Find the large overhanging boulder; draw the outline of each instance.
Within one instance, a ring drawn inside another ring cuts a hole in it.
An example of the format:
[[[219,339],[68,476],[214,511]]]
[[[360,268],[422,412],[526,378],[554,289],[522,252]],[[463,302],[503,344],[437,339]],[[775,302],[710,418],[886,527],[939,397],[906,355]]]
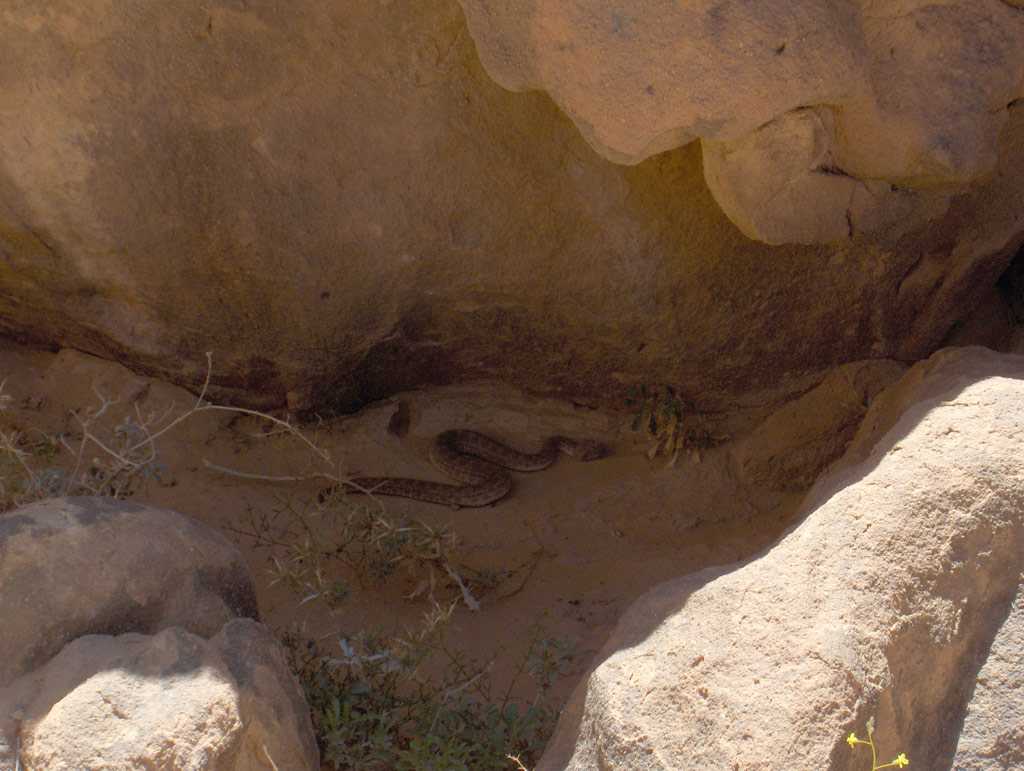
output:
[[[866,0],[690,0],[686,2],[594,0],[461,0],[487,71],[500,83],[513,90],[543,89],[552,95],[598,152],[616,162],[632,163],[700,138],[709,186],[725,212],[747,236],[771,243],[823,243],[896,224],[909,231],[944,210],[952,196],[996,171],[998,135],[1006,124],[1009,104],[1024,95],[1024,14],[1002,0],[958,0],[879,3]]]
[[[1008,81],[1020,93],[1019,47],[1005,48],[1022,12],[1002,3],[900,5],[909,20],[892,20],[912,47],[919,21],[946,43],[959,18],[976,20],[975,31],[937,56],[963,83],[962,115],[950,125],[978,141],[953,143],[945,167],[907,149],[937,131],[947,81],[924,84],[936,101],[933,117],[876,137],[875,153],[857,150],[869,129],[849,134],[850,105],[869,98],[864,72],[876,72],[859,7],[840,3],[722,3],[715,12],[697,3],[627,3],[611,22],[596,3],[465,3],[470,26],[455,0],[422,3],[191,0],[122,4],[102,0],[22,0],[0,13],[0,331],[119,360],[132,368],[198,388],[215,353],[210,395],[258,405],[347,409],[419,385],[492,378],[587,402],[620,406],[632,386],[668,383],[699,410],[766,409],[813,386],[836,364],[928,355],[985,297],[1024,239],[1024,101],[1006,111]],[[616,160],[633,161],[698,136],[707,139],[628,167],[592,152],[573,123],[543,94],[512,94],[491,81],[476,52],[503,83],[521,88],[548,87],[589,138]],[[774,241],[855,237],[833,244],[768,246],[746,238],[722,213],[722,205],[747,230]],[[911,109],[909,73],[870,81],[900,96],[888,106]],[[897,188],[869,176],[889,173],[902,157],[910,166]],[[588,8],[592,24],[558,16]],[[988,83],[976,80],[989,63],[1000,67]],[[691,15],[682,32],[674,20],[685,6]],[[615,50],[601,48],[612,24]],[[673,70],[658,53],[682,57]],[[929,187],[948,172],[950,186]]]

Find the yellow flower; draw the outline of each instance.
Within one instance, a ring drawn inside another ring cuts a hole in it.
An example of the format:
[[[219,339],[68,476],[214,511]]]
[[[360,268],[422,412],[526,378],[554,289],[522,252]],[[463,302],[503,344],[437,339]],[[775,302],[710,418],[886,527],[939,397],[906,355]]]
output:
[[[852,731],[846,740],[850,747],[854,748],[859,741],[856,736]]]
[[[892,761],[883,765],[874,767],[877,769],[882,769],[894,767],[902,768],[903,767],[909,765],[909,761],[904,753],[900,753],[900,755]]]

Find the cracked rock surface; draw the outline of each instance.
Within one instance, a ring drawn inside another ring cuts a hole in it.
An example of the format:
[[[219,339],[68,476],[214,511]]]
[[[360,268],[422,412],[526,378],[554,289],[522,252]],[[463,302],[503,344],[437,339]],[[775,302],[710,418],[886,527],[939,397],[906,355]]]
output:
[[[697,411],[769,410],[815,386],[834,366],[870,359],[912,360],[929,354],[981,304],[1024,241],[1024,101],[1005,109],[1022,84],[1019,10],[993,0],[964,4],[797,2],[662,3],[532,2],[382,4],[376,0],[326,4],[316,0],[115,4],[107,0],[23,0],[0,13],[0,332],[56,349],[83,351],[199,391],[212,353],[211,399],[318,413],[345,411],[421,386],[493,380],[595,406],[621,408],[634,386],[671,383]],[[510,87],[547,89],[547,93],[511,93],[487,74]]]
[[[845,771],[864,768],[864,748],[851,752],[844,739],[874,716],[877,741],[886,761],[904,751],[916,768],[999,769],[1020,768],[1021,584],[1024,566],[1024,447],[1024,356],[1000,355],[981,348],[946,349],[916,365],[872,404],[844,458],[813,485],[804,502],[805,515],[777,543],[747,561],[705,570],[659,585],[637,601],[620,620],[591,673],[569,701],[539,771],[605,768],[690,769],[822,767]]]
[[[545,89],[573,120],[592,147],[611,160],[629,164],[697,139],[702,140],[709,185],[728,216],[750,237],[771,243],[832,241],[900,222],[907,230],[943,212],[951,197],[996,170],[998,137],[1006,124],[1008,106],[1024,94],[1024,15],[1017,0],[904,0],[894,3],[871,0],[665,1],[584,0],[570,4],[554,0],[461,0],[484,63],[493,78],[510,89]]]

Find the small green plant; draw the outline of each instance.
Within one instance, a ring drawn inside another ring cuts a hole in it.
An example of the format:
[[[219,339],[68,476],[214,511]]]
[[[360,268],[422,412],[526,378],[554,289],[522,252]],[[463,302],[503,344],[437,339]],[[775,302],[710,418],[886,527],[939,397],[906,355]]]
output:
[[[887,768],[902,768],[909,765],[909,761],[905,754],[901,753],[892,761],[879,765],[877,758],[877,751],[875,746],[873,737],[874,729],[874,717],[868,719],[866,727],[867,733],[867,739],[859,739],[854,732],[850,733],[846,740],[850,747],[854,748],[859,744],[863,744],[870,747],[872,759],[872,764],[871,771],[876,771]]]
[[[652,460],[660,454],[670,458],[669,465],[674,465],[683,446],[684,433],[683,424],[685,405],[670,386],[652,389],[644,385],[632,390],[626,401],[627,405],[635,411],[631,430],[641,431],[652,441],[646,456]]]
[[[170,425],[160,429],[159,425],[169,415],[143,414],[136,402],[112,427],[110,421],[117,400],[107,398],[99,389],[93,388],[98,404],[69,412],[72,429],[52,435],[35,428],[21,430],[12,424],[0,431],[0,453],[6,462],[0,489],[5,507],[12,507],[54,495],[93,495],[117,498],[129,498],[147,479],[163,483],[167,477],[167,467],[159,460],[156,440]],[[0,411],[10,407],[11,400],[0,400]]]
[[[289,499],[275,510],[264,512],[250,508],[248,528],[231,528],[253,538],[256,546],[269,548],[273,577],[295,591],[299,605],[319,600],[336,609],[356,588],[377,585],[403,570],[411,583],[405,598],[430,601],[430,609],[416,629],[399,634],[362,631],[336,636],[336,649],[323,650],[292,635],[284,636],[292,664],[305,689],[325,762],[337,769],[417,771],[506,770],[512,763],[535,762],[553,726],[555,715],[550,689],[574,659],[573,645],[533,629],[528,648],[508,686],[496,693],[490,677],[497,653],[489,661],[477,662],[449,642],[445,629],[460,604],[474,612],[482,610],[479,599],[518,573],[525,574],[519,586],[500,596],[512,596],[528,580],[542,553],[515,568],[473,570],[456,562],[457,537],[449,527],[392,518],[378,498],[337,495],[315,503]],[[256,419],[269,428],[259,438],[288,434],[310,451],[312,465],[300,476],[274,476],[228,468],[203,460],[205,468],[239,478],[277,482],[324,480],[340,491],[342,475],[328,453],[294,424],[257,411],[214,404],[205,399],[212,374],[212,356],[208,353],[206,379],[194,403],[159,413],[143,413],[137,397],[121,403],[94,388],[97,404],[69,413],[67,429],[50,436],[13,416],[15,400],[0,381],[0,511],[49,496],[75,494],[129,497],[149,480],[163,481],[166,472],[158,453],[159,439],[194,414],[213,411],[234,416],[234,424]],[[533,681],[530,698],[513,699],[518,682]],[[16,402],[31,409],[31,400]]]
[[[232,530],[270,551],[273,579],[294,591],[300,604],[322,601],[333,610],[339,608],[351,593],[378,586],[401,575],[407,581],[406,600],[428,600],[430,609],[416,628],[404,632],[356,630],[335,635],[332,642],[306,642],[296,633],[283,635],[293,668],[304,688],[324,762],[335,769],[418,771],[508,771],[511,754],[531,762],[538,757],[552,729],[556,712],[549,693],[555,681],[566,672],[576,653],[569,642],[544,635],[539,627],[532,628],[528,647],[507,688],[497,693],[490,677],[495,660],[475,661],[449,640],[446,627],[460,605],[475,613],[482,610],[478,597],[495,590],[519,572],[526,582],[540,555],[515,568],[473,570],[457,562],[458,539],[451,527],[391,516],[379,498],[346,495],[339,486],[334,492],[311,501],[290,497],[269,513],[254,508]],[[517,683],[533,682],[532,699],[512,699]]]
[[[287,433],[310,449],[320,469],[303,477],[272,477],[235,471],[204,461],[206,468],[240,477],[276,481],[299,481],[316,478],[340,483],[328,453],[313,442],[292,423],[255,410],[216,404],[206,400],[213,371],[213,354],[208,352],[206,375],[201,389],[194,403],[176,414],[174,403],[162,412],[143,412],[138,395],[123,403],[106,395],[94,384],[93,390],[98,403],[69,412],[70,429],[51,436],[35,428],[24,430],[12,421],[0,423],[0,511],[51,496],[90,495],[118,498],[131,497],[147,480],[168,484],[168,470],[159,458],[159,439],[196,414],[210,411],[257,418],[273,428],[265,437]],[[0,381],[0,416],[11,409],[15,399],[4,391],[5,382]],[[29,406],[34,400],[30,397],[23,402]],[[114,413],[121,408],[119,419]]]
[[[377,588],[399,571],[411,584],[405,599],[426,598],[433,601],[444,594],[455,593],[469,610],[478,611],[481,606],[475,592],[494,588],[508,572],[493,575],[485,571],[471,571],[457,563],[455,554],[460,541],[451,527],[407,519],[398,520],[390,516],[373,501],[335,493],[310,505],[288,498],[271,514],[249,510],[247,522],[241,522],[228,529],[252,540],[254,546],[273,550],[270,569],[273,583],[282,583],[298,595],[300,605],[319,599],[335,610],[351,593],[353,583],[360,588]]]
[[[693,460],[699,462],[703,451],[714,446],[727,438],[714,436],[702,423],[701,419],[686,401],[681,398],[670,385],[651,389],[644,385],[631,390],[625,404],[633,411],[632,430],[644,433],[650,441],[646,456],[651,460],[659,456],[668,457],[668,466],[675,466],[682,452],[688,451]]]
[[[338,769],[417,771],[498,771],[509,768],[509,755],[535,760],[553,726],[555,711],[548,702],[549,687],[562,669],[571,646],[542,637],[538,627],[515,678],[502,695],[493,694],[490,673],[492,662],[477,663],[449,645],[446,630],[456,603],[445,607],[434,605],[417,630],[394,636],[363,633],[337,640],[338,651],[331,655],[311,643],[301,644],[296,636],[286,636],[285,642],[308,699],[324,762]],[[516,679],[527,672],[537,684],[534,698],[524,704],[511,698]]]

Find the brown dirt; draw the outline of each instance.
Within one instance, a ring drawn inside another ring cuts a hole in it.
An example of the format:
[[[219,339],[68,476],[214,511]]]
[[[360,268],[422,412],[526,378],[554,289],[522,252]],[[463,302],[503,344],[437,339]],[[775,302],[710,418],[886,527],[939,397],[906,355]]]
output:
[[[586,465],[566,459],[535,475],[517,474],[512,496],[489,508],[456,511],[410,500],[381,499],[392,518],[412,517],[434,526],[449,525],[460,536],[454,562],[470,570],[512,571],[509,578],[490,591],[477,591],[482,607],[477,613],[460,606],[453,617],[451,639],[479,661],[497,657],[492,673],[502,690],[529,643],[531,624],[542,622],[546,635],[573,642],[577,651],[571,672],[555,684],[555,696],[563,701],[593,661],[614,623],[632,601],[655,584],[707,567],[741,560],[775,541],[800,498],[743,486],[731,468],[728,443],[705,453],[700,461],[682,457],[674,468],[643,457],[647,443],[628,429],[628,414],[614,415],[527,395],[502,384],[482,383],[406,393],[398,397],[409,406],[410,430],[402,439],[387,431],[398,399],[373,405],[356,414],[305,427],[308,436],[329,451],[343,474],[406,475],[443,480],[426,459],[430,438],[448,427],[473,427],[529,449],[550,433],[592,437],[612,444],[615,455]],[[242,533],[258,518],[312,505],[325,482],[268,483],[211,472],[204,461],[251,473],[302,476],[313,469],[310,451],[290,436],[269,436],[259,420],[218,411],[194,415],[158,441],[160,457],[168,469],[168,483],[149,482],[136,493],[137,500],[183,512],[223,531],[241,549],[254,577],[264,622],[280,631],[297,625],[310,637],[348,636],[364,628],[414,626],[429,606],[425,598],[404,599],[419,579],[398,574],[379,587],[357,587],[334,613],[320,600],[301,605],[293,591],[271,581],[271,558],[288,556],[284,547],[260,547]],[[113,418],[122,418],[134,393],[142,411],[185,410],[196,397],[174,386],[136,375],[118,365],[66,350],[56,354],[8,346],[0,348],[0,377],[13,401],[0,418],[4,428],[34,428],[53,433],[69,429],[68,410],[96,404],[94,386],[126,400],[112,408]],[[458,592],[440,582],[437,597],[455,599]]]

